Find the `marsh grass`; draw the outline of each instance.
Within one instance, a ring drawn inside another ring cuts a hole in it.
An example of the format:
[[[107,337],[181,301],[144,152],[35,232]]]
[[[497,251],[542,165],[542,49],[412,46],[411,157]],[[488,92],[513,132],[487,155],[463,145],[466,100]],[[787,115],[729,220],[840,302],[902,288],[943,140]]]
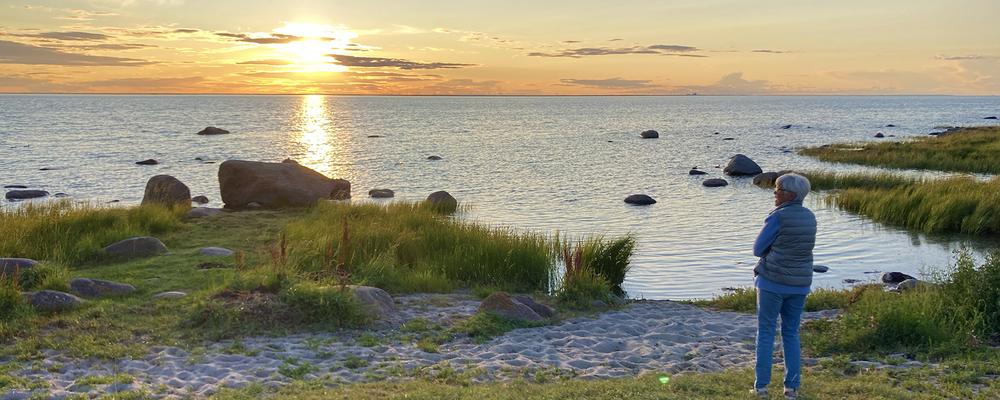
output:
[[[291,248],[290,257],[299,270],[306,273],[320,273],[327,269],[328,249],[350,249],[350,253],[336,255],[351,272],[355,281],[365,282],[398,293],[422,291],[449,291],[458,286],[486,285],[519,292],[546,291],[553,266],[550,241],[542,235],[480,225],[456,220],[442,215],[425,203],[407,203],[397,202],[386,205],[326,203],[319,204],[306,216],[290,223],[286,229]],[[349,245],[342,244],[344,223],[350,226]]]
[[[877,173],[851,173],[816,171],[797,172],[806,177],[810,182],[812,190],[858,189],[869,190],[890,189],[918,184],[924,181],[913,178],[906,177],[898,174],[885,172]]]
[[[757,305],[757,293],[754,287],[740,287],[709,300],[700,300],[692,301],[693,304],[710,307],[714,309],[748,313],[755,313]],[[831,289],[823,288],[813,289],[806,298],[805,312],[835,309],[842,309],[846,307],[857,297],[857,292],[862,289],[856,288],[849,289]]]
[[[581,261],[584,267],[605,280],[614,294],[624,297],[625,293],[621,286],[630,268],[630,259],[636,244],[635,238],[631,234],[617,239],[607,240],[603,237],[596,237],[586,240],[579,245],[582,250]]]
[[[70,265],[98,260],[103,247],[129,237],[164,233],[178,227],[184,210],[180,208],[168,208],[153,205],[130,208],[116,208],[91,205],[76,205],[67,201],[39,204],[25,204],[18,207],[0,210],[0,257],[20,257],[64,263]]]
[[[815,157],[823,161],[858,164],[893,168],[938,170],[944,171],[1000,174],[1000,127],[963,128],[956,132],[941,136],[920,138],[904,141],[885,141],[837,144],[801,149],[800,154]]]

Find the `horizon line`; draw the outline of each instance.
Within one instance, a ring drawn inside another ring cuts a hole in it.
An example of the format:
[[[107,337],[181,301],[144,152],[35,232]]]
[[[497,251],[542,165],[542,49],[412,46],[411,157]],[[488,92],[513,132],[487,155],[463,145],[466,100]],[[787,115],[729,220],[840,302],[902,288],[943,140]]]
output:
[[[976,97],[1000,97],[1000,94],[873,94],[783,94],[779,93],[763,94],[375,94],[353,93],[206,93],[172,92],[119,92],[97,93],[75,92],[6,92],[0,91],[0,95],[75,95],[94,96],[111,95],[116,96],[139,95],[172,96],[306,96],[311,95],[357,97],[786,97],[803,96],[826,97]]]

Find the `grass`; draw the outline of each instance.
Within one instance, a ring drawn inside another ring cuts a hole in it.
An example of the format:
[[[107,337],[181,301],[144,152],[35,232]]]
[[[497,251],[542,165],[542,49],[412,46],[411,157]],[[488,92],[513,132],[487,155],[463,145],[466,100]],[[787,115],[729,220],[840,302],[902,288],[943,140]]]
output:
[[[750,313],[756,313],[756,307],[757,293],[755,288],[749,287],[741,287],[709,300],[702,300],[692,301],[693,304],[721,310]],[[805,310],[807,312],[834,309],[843,309],[849,305],[859,289],[851,289],[841,290],[820,288],[812,290],[806,299]]]
[[[970,177],[957,177],[922,181],[904,178],[889,174],[841,174],[812,172],[804,174],[814,184],[813,189],[840,189],[825,197],[824,201],[841,209],[868,217],[877,222],[930,233],[1000,234],[1000,177],[983,182]]]
[[[943,136],[921,138],[905,141],[886,141],[837,144],[801,149],[800,154],[815,157],[823,161],[858,164],[893,168],[938,170],[943,171],[996,174],[1000,172],[1000,127],[967,128]]]
[[[147,206],[131,208],[117,208],[88,205],[76,205],[67,201],[41,204],[25,204],[13,209],[4,209],[0,214],[0,255],[7,257],[19,257],[56,262],[72,265],[97,261],[101,256],[103,247],[129,237],[161,234],[177,228],[181,223],[180,219],[185,210],[181,208],[167,208],[160,206]]]

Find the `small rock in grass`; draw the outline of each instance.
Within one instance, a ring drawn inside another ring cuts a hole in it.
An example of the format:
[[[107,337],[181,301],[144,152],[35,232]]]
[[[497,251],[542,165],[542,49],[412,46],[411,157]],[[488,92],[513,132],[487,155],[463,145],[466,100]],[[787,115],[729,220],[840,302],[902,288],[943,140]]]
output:
[[[710,178],[712,179],[707,179],[702,182],[703,186],[708,187],[718,187],[727,186],[728,182],[724,179],[718,178]]]
[[[105,253],[111,256],[128,259],[147,257],[155,255],[167,253],[167,248],[159,239],[152,237],[134,237],[111,244],[103,249]]]
[[[395,311],[394,302],[392,298],[387,292],[380,288],[365,286],[351,286],[352,293],[355,299],[364,306],[378,318],[383,318],[389,316]]]
[[[919,286],[923,283],[917,279],[911,278],[912,279],[907,279],[897,284],[895,289],[898,291],[903,291],[917,288]]]
[[[28,269],[35,267],[38,263],[34,260],[23,258],[0,258],[0,276],[8,277],[12,277],[17,270],[22,272]]]
[[[219,215],[225,212],[225,210],[216,208],[198,207],[193,207],[187,212],[186,217],[192,219],[196,218],[211,217]]]
[[[70,289],[76,294],[82,297],[89,298],[97,298],[109,296],[117,296],[129,294],[136,290],[133,285],[103,280],[83,278],[77,278],[70,281]]]
[[[164,292],[158,293],[152,296],[153,299],[175,299],[183,297],[187,295],[185,292],[177,291],[168,291]]]
[[[234,253],[232,250],[224,248],[218,247],[206,247],[198,250],[201,255],[209,256],[228,257],[233,255]]]
[[[62,292],[50,290],[41,290],[41,291],[25,293],[24,295],[28,303],[33,306],[36,310],[44,312],[69,310],[77,307],[83,304],[84,300],[74,295]]]
[[[627,196],[624,200],[625,203],[635,205],[648,205],[655,204],[656,200],[649,196],[644,194],[634,194]]]
[[[484,299],[476,312],[490,313],[507,319],[521,321],[538,321],[544,319],[530,307],[515,300],[511,296],[504,292],[495,292]]]

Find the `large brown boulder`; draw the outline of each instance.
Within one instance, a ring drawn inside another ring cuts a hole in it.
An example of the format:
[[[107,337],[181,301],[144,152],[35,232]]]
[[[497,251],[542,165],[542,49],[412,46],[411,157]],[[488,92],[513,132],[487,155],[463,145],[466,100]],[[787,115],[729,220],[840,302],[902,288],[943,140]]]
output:
[[[505,292],[495,292],[483,300],[477,311],[480,312],[493,314],[509,320],[522,321],[538,321],[544,319],[529,306],[522,303]]]
[[[752,176],[759,174],[763,172],[758,164],[748,157],[742,154],[736,154],[729,159],[723,170],[724,173],[731,176],[747,175]]]
[[[156,175],[149,179],[146,185],[142,202],[143,205],[150,204],[179,205],[190,206],[191,202],[191,194],[189,188],[183,183],[175,177],[168,175]]]
[[[451,213],[457,211],[458,203],[456,199],[446,191],[438,191],[430,194],[426,200],[435,210],[442,212]]]
[[[350,198],[350,182],[340,179],[331,179],[316,171],[296,163],[275,163],[235,160],[229,160],[221,163],[218,174],[221,196],[226,208],[243,209],[251,203],[256,203],[265,208],[300,207],[310,206],[322,199],[343,199]]]

